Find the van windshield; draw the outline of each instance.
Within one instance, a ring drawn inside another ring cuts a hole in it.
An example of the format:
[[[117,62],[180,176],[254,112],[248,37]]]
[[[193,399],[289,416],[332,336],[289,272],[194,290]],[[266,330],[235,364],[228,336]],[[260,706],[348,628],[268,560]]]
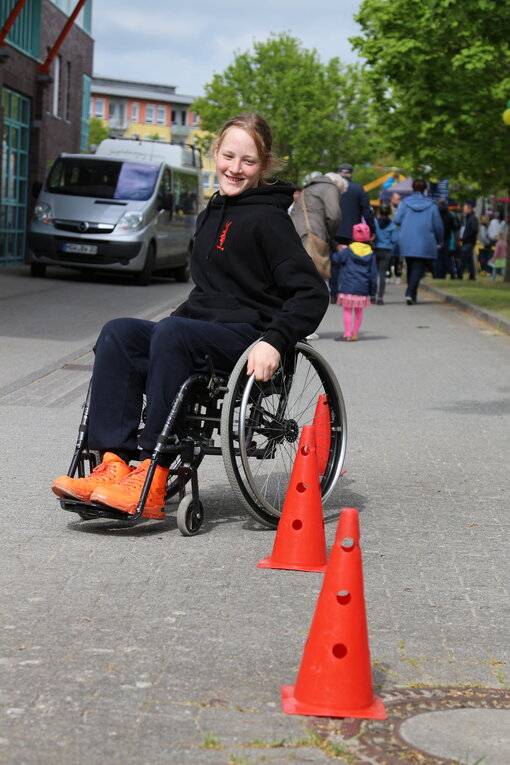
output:
[[[61,194],[110,199],[133,200],[145,201],[151,197],[158,177],[159,166],[146,164],[129,162],[62,157],[57,160],[52,169],[48,179],[46,187],[49,192]]]

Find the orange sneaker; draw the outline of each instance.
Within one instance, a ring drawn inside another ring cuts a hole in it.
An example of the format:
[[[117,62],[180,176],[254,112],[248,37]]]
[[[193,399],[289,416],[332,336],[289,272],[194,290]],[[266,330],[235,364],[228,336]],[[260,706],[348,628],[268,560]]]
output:
[[[110,452],[106,452],[101,463],[85,478],[72,478],[66,475],[58,477],[52,484],[52,491],[58,496],[62,498],[72,498],[86,502],[90,501],[91,494],[100,485],[114,484],[132,472],[134,468],[129,466],[119,457],[115,454]]]
[[[98,486],[91,496],[91,501],[98,502],[131,515],[135,514],[151,461],[150,459],[145,459],[135,470],[115,484]],[[165,518],[164,505],[168,469],[157,465],[144,509],[141,517],[161,520]]]

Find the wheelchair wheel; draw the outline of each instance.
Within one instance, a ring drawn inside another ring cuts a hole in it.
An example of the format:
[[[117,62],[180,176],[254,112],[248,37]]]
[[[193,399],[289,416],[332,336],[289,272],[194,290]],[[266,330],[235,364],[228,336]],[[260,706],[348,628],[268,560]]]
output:
[[[325,501],[333,490],[340,475],[345,456],[347,431],[345,405],[339,384],[328,363],[313,347],[304,342],[300,342],[282,361],[282,365],[269,382],[263,383],[246,376],[246,363],[249,350],[240,358],[229,379],[229,390],[223,402],[221,421],[222,453],[227,474],[233,490],[248,512],[266,527],[275,528],[280,517],[303,425],[315,424],[317,439],[317,455],[320,468],[322,497]],[[321,407],[320,424],[316,421]]]
[[[183,536],[192,536],[198,533],[203,521],[204,515],[203,507],[200,501],[198,503],[199,507],[199,511],[195,513],[193,506],[193,498],[191,494],[184,497],[179,504],[177,512],[177,525],[180,531]]]

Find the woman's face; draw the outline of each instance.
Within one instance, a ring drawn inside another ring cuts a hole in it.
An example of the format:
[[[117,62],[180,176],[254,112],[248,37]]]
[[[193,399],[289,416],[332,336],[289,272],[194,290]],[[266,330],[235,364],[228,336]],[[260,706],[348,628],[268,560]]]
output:
[[[227,196],[236,196],[248,189],[258,185],[263,170],[254,140],[248,132],[242,128],[234,126],[227,130],[219,146],[215,148],[214,156],[218,181],[221,194]]]

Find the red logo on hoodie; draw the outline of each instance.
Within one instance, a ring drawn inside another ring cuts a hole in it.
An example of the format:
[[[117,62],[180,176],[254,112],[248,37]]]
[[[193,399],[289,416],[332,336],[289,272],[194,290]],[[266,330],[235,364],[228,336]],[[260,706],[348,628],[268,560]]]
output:
[[[226,222],[225,227],[220,235],[219,240],[219,244],[215,247],[218,249],[222,251],[224,251],[224,245],[227,235],[230,226],[231,226],[232,222],[231,220]]]

